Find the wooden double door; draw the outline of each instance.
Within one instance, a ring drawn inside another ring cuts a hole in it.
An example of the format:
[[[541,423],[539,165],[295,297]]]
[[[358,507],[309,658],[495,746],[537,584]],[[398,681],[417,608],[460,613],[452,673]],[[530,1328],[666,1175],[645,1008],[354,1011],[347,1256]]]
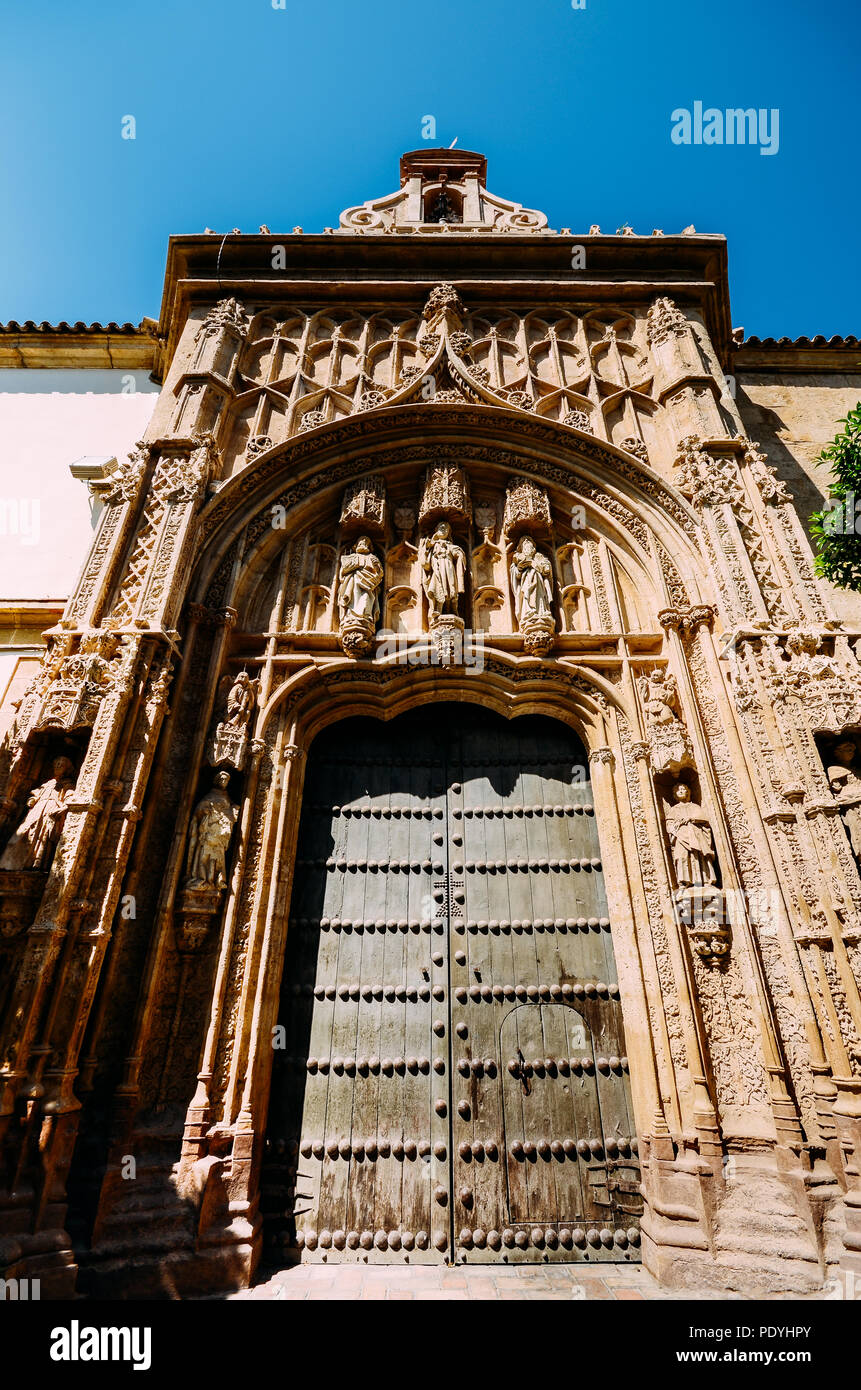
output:
[[[617,979],[585,752],[578,738],[564,725],[537,716],[505,720],[473,705],[427,705],[390,722],[348,719],[318,737],[309,755],[292,895],[262,1186],[269,1259],[437,1262],[624,1260],[638,1259],[639,1173]]]

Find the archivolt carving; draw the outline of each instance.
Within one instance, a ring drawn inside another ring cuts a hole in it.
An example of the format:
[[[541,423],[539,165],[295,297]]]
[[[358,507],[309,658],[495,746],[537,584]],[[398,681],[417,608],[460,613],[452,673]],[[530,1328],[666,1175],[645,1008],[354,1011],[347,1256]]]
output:
[[[200,538],[203,543],[224,523],[235,525],[238,497],[252,485],[257,497],[285,471],[295,472],[306,453],[305,440],[290,444],[289,456],[273,451],[257,461],[253,474],[240,475],[226,485],[200,519]],[[644,493],[697,544],[699,532],[693,518],[658,479],[637,471],[636,467],[585,438],[578,440],[578,452],[612,478],[615,473]],[[470,443],[467,437],[461,443],[417,446],[398,443],[386,451],[386,460],[392,464],[414,460],[421,464],[440,458],[466,463],[471,459],[507,470],[524,472],[524,463],[504,449]],[[326,466],[291,486],[270,504],[287,514],[315,492],[367,472],[367,454]],[[544,459],[529,458],[529,471],[568,490],[592,489],[593,485],[579,479],[572,470]],[[590,494],[616,512],[620,521],[645,546],[646,532],[638,518],[600,489]],[[444,424],[445,408],[413,406],[410,414],[417,433],[427,423],[435,428]],[[551,453],[559,449],[559,436],[541,421],[532,420],[519,427],[519,434],[541,437]],[[365,432],[366,427],[377,440],[392,429],[393,419],[382,417],[363,427],[360,422],[350,425],[350,442],[355,443],[355,431]],[[480,421],[481,409],[457,418],[458,435],[466,435]],[[260,511],[248,530],[250,540],[272,524],[271,511]],[[340,443],[337,432],[330,432],[326,445]],[[424,411],[434,411],[425,422]]]
[[[825,946],[821,952],[821,958],[831,997],[838,1020],[851,1071],[854,1076],[861,1076],[861,1037],[849,1004],[832,947]]]
[[[648,911],[648,925],[654,947],[657,970],[661,986],[661,997],[672,1059],[677,1072],[687,1071],[687,1061],[680,999],[671,957],[666,925],[667,902],[661,888],[649,838],[630,726],[625,716],[617,715],[623,760],[638,852],[638,859]],[[653,1029],[659,1034],[653,1019]]]

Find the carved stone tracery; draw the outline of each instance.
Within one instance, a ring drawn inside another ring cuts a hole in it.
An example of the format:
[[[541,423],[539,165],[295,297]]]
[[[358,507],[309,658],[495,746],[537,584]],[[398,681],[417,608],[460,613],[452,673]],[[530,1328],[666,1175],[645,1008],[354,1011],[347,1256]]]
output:
[[[439,519],[454,520],[468,520],[471,516],[471,502],[468,476],[458,465],[439,463],[431,466],[426,470],[418,515],[419,524],[429,524]]]

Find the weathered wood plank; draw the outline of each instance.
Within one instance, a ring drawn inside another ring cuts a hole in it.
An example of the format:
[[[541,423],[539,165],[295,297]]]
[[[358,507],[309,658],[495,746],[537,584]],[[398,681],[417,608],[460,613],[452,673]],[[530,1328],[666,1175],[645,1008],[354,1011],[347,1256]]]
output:
[[[461,706],[415,712],[388,725],[355,720],[322,736],[309,761],[282,991],[288,1055],[274,1067],[265,1195],[282,1244],[292,1238],[293,1203],[297,1229],[312,1232],[302,1258],[317,1260],[559,1260],[631,1258],[615,1248],[574,1246],[568,1229],[636,1225],[638,1203],[630,1099],[612,945],[589,785],[575,774],[586,763],[571,731],[532,717],[504,723],[479,710]],[[529,1093],[508,1067],[523,1058]]]

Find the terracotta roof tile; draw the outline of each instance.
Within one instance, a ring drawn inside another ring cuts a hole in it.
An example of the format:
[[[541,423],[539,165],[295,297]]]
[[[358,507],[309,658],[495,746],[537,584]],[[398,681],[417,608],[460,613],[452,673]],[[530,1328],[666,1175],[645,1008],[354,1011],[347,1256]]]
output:
[[[106,324],[95,322],[88,324],[80,320],[72,324],[62,321],[55,325],[45,321],[38,323],[32,320],[21,322],[11,320],[4,324],[0,324],[0,333],[7,334],[35,333],[54,334],[96,334],[117,333],[147,336],[155,336],[156,327],[154,320],[144,318],[138,326],[130,322],[119,323],[112,321]]]
[[[852,347],[861,345],[861,339],[853,335],[843,337],[835,335],[827,339],[822,335],[817,335],[811,338],[804,335],[794,339],[785,336],[780,338],[749,336],[745,337],[737,346],[742,347],[771,348],[796,348],[825,347],[829,348]]]

